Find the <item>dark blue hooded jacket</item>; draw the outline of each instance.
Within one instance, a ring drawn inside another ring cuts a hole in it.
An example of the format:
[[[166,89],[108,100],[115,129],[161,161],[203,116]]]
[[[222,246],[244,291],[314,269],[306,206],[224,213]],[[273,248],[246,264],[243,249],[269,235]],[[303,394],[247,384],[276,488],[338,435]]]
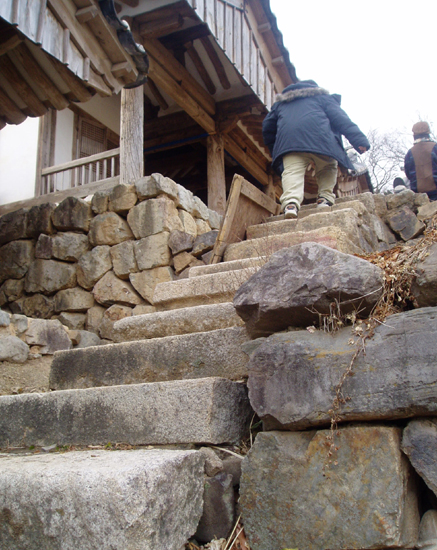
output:
[[[272,155],[273,166],[280,174],[282,170],[282,155],[293,152],[305,152],[323,155],[336,159],[343,168],[353,170],[354,168],[344,150],[341,137],[343,134],[359,153],[359,145],[369,149],[370,145],[366,137],[340,107],[340,96],[330,94],[311,80],[306,80],[288,86],[277,96],[276,101],[263,123],[263,138]]]

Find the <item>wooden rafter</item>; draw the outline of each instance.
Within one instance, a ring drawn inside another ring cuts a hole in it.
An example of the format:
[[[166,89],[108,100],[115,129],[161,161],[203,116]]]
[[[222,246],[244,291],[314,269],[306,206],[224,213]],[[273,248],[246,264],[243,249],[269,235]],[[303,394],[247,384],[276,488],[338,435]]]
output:
[[[203,36],[200,40],[213,65],[218,77],[221,84],[224,89],[229,89],[231,86],[224,67],[208,36]]]
[[[13,27],[6,27],[0,26],[0,56],[17,47],[23,40],[23,38],[21,38]]]
[[[146,83],[146,85],[150,90],[155,99],[163,110],[167,110],[169,106],[167,102],[152,79],[149,77]]]
[[[3,79],[4,78],[14,91],[26,104],[31,115],[36,117],[41,116],[47,112],[47,109],[42,102],[23,78],[7,54],[0,57],[0,73]]]
[[[5,119],[8,124],[19,124],[25,120],[26,116],[9,97],[2,89],[0,84],[0,115]]]
[[[17,64],[22,66],[23,71],[31,77],[33,82],[39,87],[41,91],[47,99],[50,107],[59,110],[66,108],[70,104],[64,96],[41,69],[41,68],[24,43],[21,43],[14,51],[9,54],[10,58]]]
[[[183,19],[181,15],[177,13],[173,13],[170,17],[165,17],[161,19],[158,19],[140,24],[138,30],[138,34],[141,36],[148,36],[157,38],[164,35],[175,31],[181,28],[183,24]]]
[[[207,25],[202,23],[203,24],[198,24],[179,31],[175,32],[164,37],[160,40],[163,45],[169,50],[173,50],[190,41],[194,41],[206,37],[211,33]]]
[[[199,55],[192,42],[188,42],[184,44],[185,48],[201,78],[210,94],[213,95],[216,93],[216,88],[209,75]]]

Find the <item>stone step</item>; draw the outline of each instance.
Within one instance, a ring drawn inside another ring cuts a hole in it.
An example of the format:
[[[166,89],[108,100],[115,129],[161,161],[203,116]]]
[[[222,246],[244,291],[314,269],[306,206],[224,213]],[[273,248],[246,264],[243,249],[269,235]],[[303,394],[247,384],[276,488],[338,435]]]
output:
[[[262,267],[269,259],[265,256],[262,257],[223,262],[201,266],[193,266],[189,271],[189,278],[221,272],[231,271],[255,267]]]
[[[285,220],[271,222],[252,226],[247,229],[247,239],[254,239],[276,235],[282,235],[287,233],[304,232],[308,232],[331,226],[338,227],[348,235],[353,244],[359,248],[364,249],[363,235],[361,235],[360,228],[362,221],[356,210],[352,208],[337,208],[337,210],[333,210],[329,207],[325,207],[328,211],[320,211],[321,209],[307,211],[308,215],[292,220]],[[357,204],[364,208],[361,203],[357,202]]]
[[[243,320],[238,316],[232,302],[190,307],[128,317],[115,322],[113,326],[112,337],[115,342],[123,342],[146,339],[150,339],[209,331],[238,326],[244,326]]]
[[[245,385],[222,378],[204,378],[195,380],[181,380],[143,384],[92,388],[81,390],[67,390],[36,394],[23,394],[0,397],[0,447],[16,446],[87,445],[104,445],[108,443],[124,443],[132,445],[154,445],[206,443],[213,444],[234,443],[240,441],[245,433],[251,410]]]
[[[0,456],[0,508],[1,512],[0,545],[4,550],[35,550],[53,548],[61,549],[100,550],[155,549],[179,550],[195,532],[202,513],[204,456],[198,451],[184,450],[123,450],[117,451],[93,450],[58,453],[26,455],[4,454]]]
[[[204,332],[99,346],[58,352],[54,354],[50,375],[50,388],[56,390],[141,383],[146,382],[158,382],[170,380],[215,377],[221,377],[238,380],[247,375],[248,356],[241,349],[242,345],[250,339],[244,326]]]
[[[156,286],[153,299],[155,307],[159,310],[169,310],[215,303],[232,302],[234,296],[237,289],[259,269],[259,265],[229,271],[213,273],[196,277],[161,283]]]
[[[282,234],[275,234],[252,239],[228,245],[224,254],[224,262],[231,261],[247,258],[257,258],[261,256],[269,256],[275,252],[282,249],[306,242],[315,242],[338,250],[345,253],[352,254],[363,254],[363,250],[354,244],[347,233],[339,227],[332,226],[328,226],[308,231],[287,232]]]

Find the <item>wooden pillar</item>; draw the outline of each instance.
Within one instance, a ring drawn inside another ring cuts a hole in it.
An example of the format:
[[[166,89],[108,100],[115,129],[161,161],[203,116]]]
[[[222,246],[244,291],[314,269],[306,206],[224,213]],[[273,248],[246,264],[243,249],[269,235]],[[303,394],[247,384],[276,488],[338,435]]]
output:
[[[222,134],[214,134],[207,137],[207,179],[208,201],[208,207],[220,214],[223,215],[225,211],[226,201],[226,187],[225,176],[224,153],[224,140]]]
[[[129,184],[134,183],[144,175],[144,102],[143,85],[133,89],[122,89],[121,102],[121,110],[120,115],[121,119],[120,132],[120,183]]]

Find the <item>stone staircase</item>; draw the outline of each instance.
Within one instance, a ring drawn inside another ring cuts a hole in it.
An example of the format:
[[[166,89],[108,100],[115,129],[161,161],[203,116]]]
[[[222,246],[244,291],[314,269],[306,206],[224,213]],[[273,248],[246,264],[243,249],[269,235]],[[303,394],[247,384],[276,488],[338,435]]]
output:
[[[62,550],[80,549],[120,549],[181,550],[188,537],[194,534],[202,513],[204,455],[197,450],[199,446],[238,443],[245,436],[252,413],[243,380],[247,373],[248,357],[241,347],[250,339],[231,302],[237,289],[268,260],[275,251],[303,242],[315,241],[348,253],[362,253],[376,249],[384,237],[376,217],[367,210],[362,200],[342,201],[333,208],[302,207],[297,220],[284,220],[282,216],[271,218],[268,223],[248,228],[246,241],[228,246],[223,263],[191,268],[188,278],[158,284],[153,298],[158,312],[121,319],[113,325],[114,344],[57,352],[51,366],[50,385],[53,392],[45,394],[26,394],[0,397],[0,446],[6,451],[1,455],[0,482],[0,547],[12,550],[50,548]],[[93,447],[114,444],[143,447],[110,453]],[[76,452],[34,452],[42,447],[49,451],[63,446],[80,447]],[[148,449],[143,446],[164,446],[172,449]]]

